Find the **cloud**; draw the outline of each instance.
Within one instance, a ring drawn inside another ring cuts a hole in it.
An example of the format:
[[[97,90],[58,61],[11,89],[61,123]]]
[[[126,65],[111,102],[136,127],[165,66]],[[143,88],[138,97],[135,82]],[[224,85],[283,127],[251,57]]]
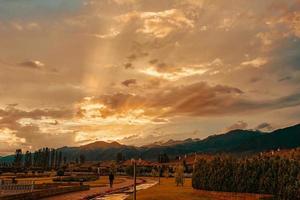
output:
[[[277,80],[280,82],[287,81],[292,79],[292,76],[287,76],[283,77]]]
[[[136,30],[137,33],[143,33],[152,36],[156,38],[164,38],[171,34],[175,32],[182,31],[187,31],[191,30],[194,26],[193,20],[188,19],[180,10],[174,9],[166,10],[158,12],[138,12],[134,11],[117,17],[117,20],[126,24],[135,22],[139,19],[142,23],[141,27]]]
[[[260,58],[255,58],[255,59],[242,62],[241,65],[246,66],[251,66],[257,68],[258,68],[268,63],[268,59],[266,58],[262,58],[258,57]]]
[[[194,83],[196,84],[178,86],[164,87],[157,91],[143,95],[121,93],[117,93],[109,95],[103,95],[94,99],[91,101],[97,103],[102,106],[98,110],[99,115],[105,117],[114,115],[117,116],[122,116],[130,113],[134,113],[138,116],[149,116],[155,118],[161,116],[191,115],[200,116],[210,115],[220,113],[229,112],[230,107],[236,103],[236,95],[241,95],[242,91],[237,88],[219,85],[211,86],[204,82]]]
[[[237,122],[234,124],[233,124],[225,129],[227,131],[235,130],[240,129],[242,130],[247,128],[248,126],[249,125],[245,122],[243,121],[239,121]]]
[[[125,69],[133,69],[134,68],[132,64],[133,63],[126,63],[124,66]]]
[[[1,118],[0,123],[4,121],[15,121],[22,118],[40,119],[43,117],[62,118],[67,118],[71,117],[73,113],[71,110],[65,109],[36,109],[28,111],[23,110],[19,109],[14,106],[9,106],[4,109],[0,109],[0,116]]]
[[[166,119],[178,116],[192,117],[193,116],[215,116],[238,115],[245,113],[249,114],[254,114],[258,112],[263,112],[271,110],[285,108],[300,105],[300,101],[299,94],[294,94],[282,97],[265,100],[255,100],[251,99],[238,88],[221,85],[212,86],[204,82],[199,82],[197,83],[184,85],[174,86],[169,85],[162,87],[157,90],[145,92],[143,94],[121,93],[107,94],[92,98],[91,102],[100,106],[93,111],[95,116],[104,118],[112,116],[124,118],[128,115],[139,118],[145,117],[149,119],[160,118],[166,118]]]
[[[129,79],[124,81],[123,80],[122,85],[123,85],[127,87],[131,86],[129,85],[133,85],[137,84],[137,80],[135,79]]]
[[[258,125],[254,128],[257,130],[260,130],[265,131],[263,130],[267,131],[270,131],[274,129],[272,125],[268,123],[262,123]]]
[[[65,142],[72,144],[72,135],[69,134],[73,132],[71,131],[73,130],[65,129],[59,126],[58,119],[65,120],[69,120],[73,118],[73,111],[66,109],[38,109],[26,111],[26,110],[19,109],[15,106],[9,106],[3,109],[0,109],[0,145],[9,146],[13,148],[23,148],[29,150],[32,148],[40,148],[45,146],[45,144],[52,146],[56,146],[59,145],[63,146]],[[9,148],[3,149],[0,148],[0,153],[3,153],[5,151],[13,151]],[[64,138],[64,142],[63,141],[58,138]]]
[[[89,34],[89,36],[95,37],[101,39],[112,39],[116,37],[120,34],[120,31],[118,31],[112,28],[113,29],[110,29],[108,33],[104,34]]]
[[[222,61],[220,59],[216,59],[210,62],[194,65],[178,66],[170,64],[167,64],[163,62],[159,62],[158,58],[153,60],[150,60],[149,63],[151,66],[140,70],[141,73],[154,77],[161,78],[172,81],[191,76],[200,75],[202,75],[206,73],[212,73],[214,72],[216,67],[223,65]]]
[[[44,69],[42,68],[46,65],[40,61],[36,60],[31,60],[29,61],[25,61],[21,63],[17,64],[21,67],[32,69],[36,69],[39,70]]]
[[[157,63],[159,60],[157,59],[153,59],[149,61],[149,64],[153,64],[152,65]]]
[[[246,121],[264,121],[265,115],[270,115],[274,112],[279,113],[276,125],[289,124],[298,121],[300,100],[299,94],[299,6],[297,1],[240,1],[236,2],[197,0],[164,0],[159,3],[147,0],[88,0],[84,2],[77,0],[64,4],[62,0],[44,1],[18,1],[18,5],[7,0],[0,7],[0,44],[0,106],[18,102],[20,106],[12,106],[15,110],[1,109],[0,127],[7,130],[6,137],[25,138],[27,144],[35,147],[43,144],[56,145],[64,143],[70,145],[74,143],[73,135],[89,139],[118,139],[131,134],[149,134],[148,129],[163,126],[169,126],[163,135],[175,129],[182,129],[181,133],[191,133],[191,130],[201,129],[201,137],[205,137],[209,134],[242,119]],[[46,112],[42,107],[48,107],[51,111],[62,106],[71,107],[76,110],[61,109],[71,115],[78,110],[78,116],[58,116]],[[123,87],[122,82],[133,78],[139,81],[134,85],[128,81]],[[51,66],[58,66],[59,73],[49,73]],[[0,148],[13,149],[6,143],[1,143]],[[92,101],[80,100],[89,95]],[[36,7],[42,7],[40,11],[36,12]],[[288,76],[292,76],[293,80],[289,81]],[[28,46],[33,47],[28,52]]]
[[[123,5],[126,4],[124,5],[129,4],[133,4],[137,2],[139,0],[111,0],[114,2],[120,5]]]
[[[138,46],[135,50],[135,53],[131,54],[132,55],[127,56],[127,59],[131,62],[132,62],[140,58],[143,58],[149,55],[149,53],[142,51]]]
[[[278,21],[278,23],[282,23],[286,25],[289,29],[291,34],[299,38],[300,36],[300,22],[299,20],[300,16],[300,12],[298,11],[294,11],[296,12],[289,12],[285,15],[281,17]]]
[[[41,28],[39,24],[35,22],[30,22],[26,23],[22,22],[24,23],[18,22],[12,22],[8,25],[11,25],[9,26],[15,30],[20,31],[29,31],[40,30]]]

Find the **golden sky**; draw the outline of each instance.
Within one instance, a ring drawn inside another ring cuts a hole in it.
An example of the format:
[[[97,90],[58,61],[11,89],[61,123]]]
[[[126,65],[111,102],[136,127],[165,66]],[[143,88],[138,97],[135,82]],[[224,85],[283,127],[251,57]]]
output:
[[[256,129],[268,131],[300,122],[300,0],[228,0],[59,0],[0,0],[0,155],[8,154],[19,148],[34,150],[41,147],[77,146],[98,140],[116,140],[124,144],[139,145],[172,139],[200,138],[238,128],[243,129]]]

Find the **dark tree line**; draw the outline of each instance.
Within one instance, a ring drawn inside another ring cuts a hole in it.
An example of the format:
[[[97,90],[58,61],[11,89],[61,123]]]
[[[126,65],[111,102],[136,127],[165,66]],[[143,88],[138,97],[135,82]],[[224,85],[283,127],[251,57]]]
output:
[[[270,194],[275,195],[275,198],[289,200],[300,199],[300,164],[299,160],[288,159],[277,157],[259,157],[239,159],[231,158],[230,157],[222,158],[219,157],[209,161],[202,159],[195,164],[192,183],[194,188],[199,189],[217,191],[251,193]]]
[[[168,163],[170,161],[168,155],[165,153],[161,153],[163,154],[159,154],[158,157],[158,162],[161,163]]]
[[[14,162],[12,163],[13,167],[17,170],[20,170],[25,169],[23,170],[38,169],[44,170],[59,169],[64,163],[65,165],[67,161],[66,157],[63,157],[62,152],[55,149],[43,148],[32,153],[28,151],[24,154],[23,154],[21,149],[17,149],[14,158]]]

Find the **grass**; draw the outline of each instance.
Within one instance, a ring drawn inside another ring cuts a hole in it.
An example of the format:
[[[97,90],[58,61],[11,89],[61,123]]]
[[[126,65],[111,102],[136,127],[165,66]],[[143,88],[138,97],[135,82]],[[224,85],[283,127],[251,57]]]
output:
[[[182,188],[181,186],[177,187],[173,178],[162,178],[161,181],[160,185],[155,185],[155,186],[145,190],[138,191],[137,195],[137,199],[140,200],[181,200],[185,199],[190,200],[212,200],[211,198],[203,196],[198,195],[198,192],[191,187],[191,179],[187,179],[185,180],[185,184]],[[130,197],[125,200],[131,200],[133,196],[130,196]]]
[[[253,194],[236,193],[222,192],[207,191],[199,190],[194,190],[191,185],[191,179],[185,179],[185,183],[183,187],[178,187],[176,186],[174,178],[161,178],[161,184],[150,188],[145,190],[138,191],[137,196],[137,200],[258,200],[262,197],[261,195]],[[132,195],[126,199],[127,200],[132,200]]]

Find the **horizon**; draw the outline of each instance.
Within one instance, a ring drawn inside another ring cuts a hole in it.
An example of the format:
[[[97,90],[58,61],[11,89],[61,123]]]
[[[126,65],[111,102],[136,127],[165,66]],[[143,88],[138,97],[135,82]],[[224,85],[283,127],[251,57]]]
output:
[[[142,146],[156,142],[173,140],[200,139],[238,129],[246,130],[250,129],[268,132],[281,128],[299,124],[300,108],[300,65],[299,61],[300,33],[300,7],[297,0],[271,1],[251,1],[227,2],[219,0],[163,0],[158,4],[153,1],[141,0],[52,0],[0,1],[0,156],[12,154],[18,149],[33,151],[42,147],[57,148],[68,146],[79,146],[99,141],[114,141],[126,145]]]

